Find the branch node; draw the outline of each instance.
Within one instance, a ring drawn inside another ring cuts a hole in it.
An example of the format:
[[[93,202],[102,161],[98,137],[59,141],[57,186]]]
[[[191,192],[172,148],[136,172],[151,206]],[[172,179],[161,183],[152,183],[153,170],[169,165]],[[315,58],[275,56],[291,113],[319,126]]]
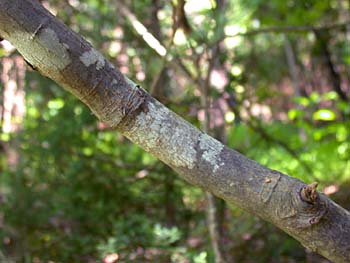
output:
[[[130,113],[138,109],[145,101],[145,97],[139,85],[136,85],[133,89],[128,95],[125,103],[122,107],[122,113],[124,117],[128,115]]]
[[[316,189],[318,185],[317,181],[312,183],[302,188],[300,194],[302,200],[311,204],[315,204],[318,197],[318,194]]]

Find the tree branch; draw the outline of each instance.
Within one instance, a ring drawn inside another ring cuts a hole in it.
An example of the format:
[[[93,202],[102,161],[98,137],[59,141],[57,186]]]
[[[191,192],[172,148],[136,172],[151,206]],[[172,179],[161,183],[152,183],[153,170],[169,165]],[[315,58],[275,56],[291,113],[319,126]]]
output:
[[[346,27],[350,25],[350,21],[347,21],[347,22],[328,25],[322,26],[311,26],[307,25],[303,26],[275,26],[257,29],[256,30],[252,30],[245,32],[233,34],[226,34],[225,37],[249,36],[252,36],[260,34],[272,33],[276,34],[283,33],[302,33],[318,31],[342,30],[345,31]]]
[[[85,40],[68,28],[34,0],[0,0],[0,34],[16,46],[19,52],[42,74],[54,80],[85,103],[97,117],[108,125],[116,128],[128,138],[174,169],[185,180],[214,194],[274,224],[298,240],[305,246],[335,262],[350,262],[350,213],[336,204],[324,195],[313,190],[313,186],[308,186],[299,180],[262,166],[231,149],[196,128],[147,94],[144,90],[124,76]]]

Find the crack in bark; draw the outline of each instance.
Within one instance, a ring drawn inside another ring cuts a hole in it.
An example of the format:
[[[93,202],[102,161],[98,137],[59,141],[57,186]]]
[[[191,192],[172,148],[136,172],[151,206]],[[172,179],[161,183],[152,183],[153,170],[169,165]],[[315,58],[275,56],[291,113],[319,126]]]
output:
[[[280,173],[276,172],[277,171],[272,171],[265,179],[263,184],[259,195],[260,195],[261,200],[265,203],[269,202],[274,191],[281,177]]]

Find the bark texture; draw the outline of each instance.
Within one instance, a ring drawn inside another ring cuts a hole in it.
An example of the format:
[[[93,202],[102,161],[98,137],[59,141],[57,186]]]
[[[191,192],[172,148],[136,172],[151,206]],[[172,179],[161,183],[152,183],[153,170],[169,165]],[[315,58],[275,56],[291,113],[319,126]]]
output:
[[[305,246],[335,262],[350,262],[350,213],[333,202],[322,194],[317,192],[315,184],[307,186],[301,181],[265,167],[245,157],[202,132],[151,97],[147,93],[125,77],[107,61],[87,42],[60,22],[35,0],[0,0],[0,35],[8,40],[15,46],[28,62],[42,74],[52,79],[83,101],[99,119],[122,132],[128,138],[170,166],[189,182],[202,188],[276,225],[298,240]]]

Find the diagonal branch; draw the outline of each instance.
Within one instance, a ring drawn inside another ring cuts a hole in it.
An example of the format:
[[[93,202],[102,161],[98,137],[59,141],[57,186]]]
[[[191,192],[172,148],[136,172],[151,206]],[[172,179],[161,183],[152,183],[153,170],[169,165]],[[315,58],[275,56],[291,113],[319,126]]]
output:
[[[16,46],[19,52],[43,75],[51,78],[86,104],[98,118],[110,126],[116,128],[129,139],[171,167],[183,178],[193,184],[274,224],[298,240],[305,246],[335,262],[350,262],[350,213],[336,204],[324,195],[316,191],[314,185],[308,186],[299,180],[262,166],[231,149],[196,128],[147,94],[144,90],[124,76],[85,40],[61,23],[35,0],[0,0],[0,34]],[[311,188],[312,203],[306,195],[301,193],[309,193]]]

